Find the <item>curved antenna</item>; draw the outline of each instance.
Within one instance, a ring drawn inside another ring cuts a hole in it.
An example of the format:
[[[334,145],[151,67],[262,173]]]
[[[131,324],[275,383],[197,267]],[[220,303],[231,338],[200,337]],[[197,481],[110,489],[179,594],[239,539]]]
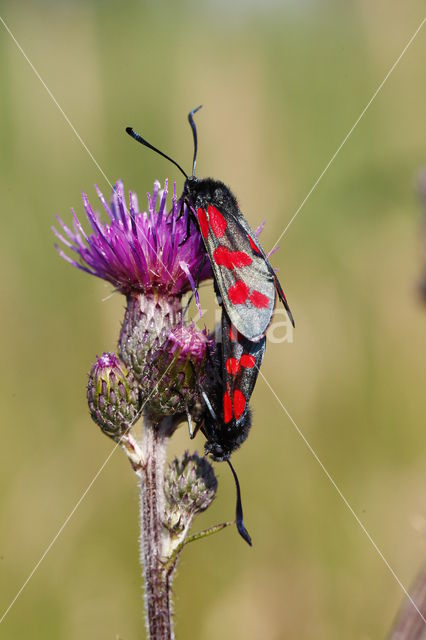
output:
[[[151,144],[141,136],[131,127],[126,127],[126,133],[138,142],[152,150],[167,159],[175,165],[181,172],[187,180],[188,176],[186,173],[178,163],[169,156]]]
[[[193,109],[188,115],[188,120],[192,129],[194,144],[193,164],[192,167],[192,176],[195,176],[195,171],[197,155],[197,132],[195,122],[193,117],[195,113],[201,109],[203,105],[199,105],[199,106]]]
[[[236,522],[237,528],[239,533],[246,542],[252,547],[252,542],[251,538],[244,525],[243,520],[243,513],[240,487],[237,475],[229,459],[226,460],[230,468],[234,478],[236,487],[237,494],[236,513]]]

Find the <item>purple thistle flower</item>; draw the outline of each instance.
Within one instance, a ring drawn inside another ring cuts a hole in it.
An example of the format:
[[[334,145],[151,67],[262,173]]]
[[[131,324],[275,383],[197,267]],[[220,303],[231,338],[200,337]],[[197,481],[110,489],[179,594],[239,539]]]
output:
[[[136,194],[129,192],[129,209],[126,204],[122,181],[117,182],[109,205],[97,186],[97,194],[109,220],[106,224],[102,223],[99,216],[92,208],[86,194],[82,194],[83,202],[92,233],[87,235],[73,209],[73,229],[71,229],[57,216],[61,231],[53,227],[53,231],[60,242],[70,251],[77,255],[77,259],[70,257],[60,246],[55,245],[59,255],[69,263],[86,272],[109,281],[123,294],[160,292],[160,294],[180,296],[193,288],[195,280],[200,282],[211,277],[211,269],[200,233],[191,219],[189,239],[187,238],[188,216],[187,205],[183,205],[183,215],[179,218],[182,202],[176,198],[176,184],[174,183],[171,211],[167,213],[166,206],[168,183],[167,179],[162,192],[158,180],[154,184],[152,196],[148,193],[148,212],[140,212]]]
[[[177,355],[180,360],[193,359],[195,367],[199,368],[206,355],[209,345],[213,341],[208,336],[206,331],[197,331],[194,324],[186,325],[183,324],[176,327],[169,335],[167,349],[173,356]]]

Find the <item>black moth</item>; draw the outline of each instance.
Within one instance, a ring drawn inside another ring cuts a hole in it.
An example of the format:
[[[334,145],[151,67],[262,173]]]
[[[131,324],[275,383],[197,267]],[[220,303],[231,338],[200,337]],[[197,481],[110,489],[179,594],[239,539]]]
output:
[[[204,412],[199,420],[198,425],[206,438],[205,450],[215,461],[226,461],[230,467],[235,480],[237,492],[236,523],[240,534],[251,546],[251,539],[244,525],[240,489],[236,473],[230,461],[231,454],[240,447],[247,437],[251,426],[251,412],[249,404],[266,347],[266,337],[256,343],[250,341],[239,334],[228,318],[226,312],[222,308],[221,341],[216,343],[210,359],[211,366],[207,369],[209,376],[202,394],[205,404]]]
[[[277,292],[286,309],[293,326],[295,324],[284,293],[275,272],[257,238],[239,209],[237,201],[231,190],[223,183],[212,178],[198,179],[195,174],[197,151],[197,133],[193,116],[201,107],[198,107],[189,113],[188,119],[193,132],[194,148],[192,175],[188,176],[176,161],[149,143],[130,127],[126,127],[126,132],[137,141],[171,161],[186,176],[183,192],[183,202],[188,206],[191,216],[196,220],[203,238],[220,295],[229,318],[241,335],[254,342],[261,340],[265,334],[272,317]]]
[[[230,321],[225,311],[222,308],[221,339],[215,346],[215,353],[211,356],[212,365],[209,370],[209,379],[203,392],[203,397],[207,407],[201,429],[207,440],[205,450],[216,461],[228,460],[233,452],[240,447],[247,437],[251,426],[251,412],[249,403],[265,352],[266,340],[264,336],[261,341],[255,343],[248,340],[237,331]]]

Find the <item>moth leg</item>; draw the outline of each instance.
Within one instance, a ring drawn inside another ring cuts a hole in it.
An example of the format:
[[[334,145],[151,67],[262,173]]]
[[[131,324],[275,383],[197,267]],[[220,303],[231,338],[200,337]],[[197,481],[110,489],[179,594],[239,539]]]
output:
[[[194,423],[193,423],[191,415],[187,407],[186,408],[187,420],[188,424],[189,436],[191,440],[194,439],[198,432],[200,428],[200,423],[196,423],[194,428]]]
[[[180,247],[184,245],[186,243],[190,236],[190,231],[191,217],[191,213],[188,213],[187,220],[186,236],[185,236],[184,240],[181,241],[178,246]]]
[[[201,275],[203,269],[207,258],[207,254],[204,254],[199,266],[196,277],[195,282],[195,291],[192,292],[184,309],[183,310],[183,316],[185,319],[186,314],[193,299],[196,295],[196,300],[198,305],[198,295],[195,294],[198,292]],[[185,242],[187,239],[185,237]],[[200,316],[201,318],[201,311]]]
[[[217,416],[206,393],[200,386],[201,390],[201,394],[204,401],[210,413],[213,420],[217,421]]]
[[[182,198],[179,211],[177,218],[178,221],[183,215],[184,207],[185,202],[183,198]]]

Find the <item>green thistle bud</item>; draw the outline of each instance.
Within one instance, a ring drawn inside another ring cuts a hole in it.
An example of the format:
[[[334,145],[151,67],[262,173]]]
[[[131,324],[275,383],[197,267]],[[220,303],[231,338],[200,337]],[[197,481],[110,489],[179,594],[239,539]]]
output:
[[[116,355],[112,353],[104,353],[94,364],[90,372],[87,390],[87,397],[91,416],[95,423],[99,425],[103,432],[114,439],[118,439],[129,430],[135,419],[140,408],[139,392],[138,387],[133,375],[127,371]]]
[[[190,409],[199,396],[199,388],[203,378],[208,349],[208,338],[206,333],[198,331],[194,325],[178,325],[169,335],[164,343],[147,357],[142,377],[140,381],[141,398],[147,400],[147,410],[155,420],[165,416],[181,414]]]
[[[181,306],[180,297],[160,295],[154,293],[150,294],[128,296],[125,316],[122,326],[118,346],[118,352],[121,359],[140,381],[144,374],[146,359],[165,342],[173,327],[181,322]]]
[[[178,536],[187,531],[194,516],[208,508],[215,497],[218,483],[211,465],[206,458],[200,456],[195,452],[191,456],[187,450],[182,457],[173,459],[166,472],[164,490],[166,500],[165,517],[164,525],[172,536]]]

